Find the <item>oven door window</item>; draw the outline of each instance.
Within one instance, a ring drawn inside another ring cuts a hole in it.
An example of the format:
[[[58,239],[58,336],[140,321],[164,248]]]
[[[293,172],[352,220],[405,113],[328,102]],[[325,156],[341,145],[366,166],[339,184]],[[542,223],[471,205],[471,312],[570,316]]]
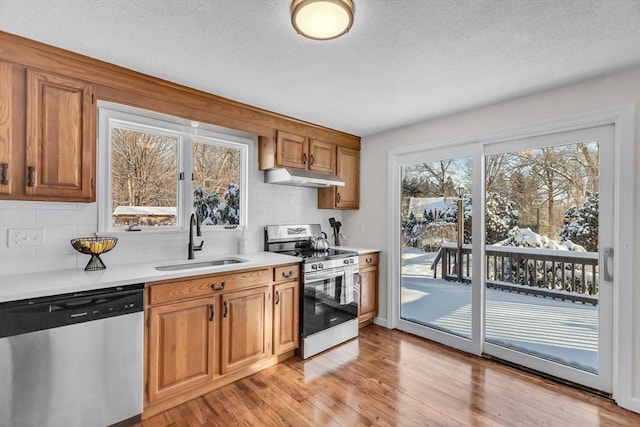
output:
[[[304,280],[303,320],[302,322],[303,338],[321,331],[353,319],[357,318],[358,284],[357,274],[343,270],[329,271],[306,274]],[[347,275],[350,275],[351,281],[346,280]]]

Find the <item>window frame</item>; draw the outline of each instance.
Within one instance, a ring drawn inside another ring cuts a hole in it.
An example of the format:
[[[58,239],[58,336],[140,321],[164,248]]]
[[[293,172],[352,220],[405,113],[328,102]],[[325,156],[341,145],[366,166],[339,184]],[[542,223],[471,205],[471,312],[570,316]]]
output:
[[[182,232],[187,228],[189,215],[193,210],[193,169],[192,148],[194,143],[202,143],[234,148],[240,150],[240,173],[239,224],[231,226],[227,225],[202,225],[202,231],[233,230],[248,226],[249,160],[249,148],[255,141],[250,135],[228,129],[128,106],[102,101],[98,101],[98,194],[98,234],[107,233],[111,234],[128,233],[125,227],[113,227],[112,216],[112,156],[111,145],[112,129],[115,127],[144,132],[152,132],[177,139],[176,164],[177,171],[176,218],[176,225],[159,227],[141,226],[141,232],[145,234],[167,234],[173,232]]]

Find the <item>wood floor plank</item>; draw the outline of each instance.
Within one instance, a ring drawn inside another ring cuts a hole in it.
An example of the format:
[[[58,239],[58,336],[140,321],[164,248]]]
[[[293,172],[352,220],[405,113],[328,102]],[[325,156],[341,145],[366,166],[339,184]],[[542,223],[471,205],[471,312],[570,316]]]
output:
[[[307,360],[293,358],[143,421],[137,427],[254,426],[401,426],[483,427],[578,426],[582,427],[625,426],[640,426],[640,415],[620,408],[612,401],[493,361],[462,353],[408,334],[372,325],[361,329],[358,338]]]

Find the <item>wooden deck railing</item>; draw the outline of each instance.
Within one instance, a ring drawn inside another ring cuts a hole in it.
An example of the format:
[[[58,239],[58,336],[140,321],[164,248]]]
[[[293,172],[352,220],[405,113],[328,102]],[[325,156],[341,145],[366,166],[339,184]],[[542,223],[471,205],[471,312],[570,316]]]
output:
[[[486,262],[485,266],[487,286],[493,288],[597,305],[599,285],[598,272],[598,254],[593,252],[580,252],[488,245],[485,248]],[[472,266],[471,244],[463,244],[460,252],[456,243],[444,243],[432,264],[435,279],[439,271],[443,279],[453,281],[471,282]],[[461,252],[461,263],[457,262]]]

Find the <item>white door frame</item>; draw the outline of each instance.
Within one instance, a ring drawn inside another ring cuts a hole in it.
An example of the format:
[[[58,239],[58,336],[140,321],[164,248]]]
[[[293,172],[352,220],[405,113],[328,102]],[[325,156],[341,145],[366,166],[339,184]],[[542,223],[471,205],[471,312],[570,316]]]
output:
[[[620,406],[640,413],[640,396],[634,396],[634,383],[640,375],[640,369],[634,365],[633,341],[639,334],[635,328],[621,326],[633,324],[634,317],[633,304],[633,274],[635,225],[633,216],[636,198],[634,191],[633,175],[635,158],[634,129],[635,105],[623,105],[554,119],[476,136],[426,143],[388,150],[388,195],[387,212],[389,223],[387,234],[387,246],[389,265],[387,276],[387,323],[390,328],[397,327],[399,320],[399,297],[400,249],[399,241],[400,219],[396,202],[400,197],[399,156],[423,151],[427,149],[459,146],[470,144],[482,145],[538,136],[610,124],[614,124],[614,220],[613,303],[613,363],[612,396]]]

